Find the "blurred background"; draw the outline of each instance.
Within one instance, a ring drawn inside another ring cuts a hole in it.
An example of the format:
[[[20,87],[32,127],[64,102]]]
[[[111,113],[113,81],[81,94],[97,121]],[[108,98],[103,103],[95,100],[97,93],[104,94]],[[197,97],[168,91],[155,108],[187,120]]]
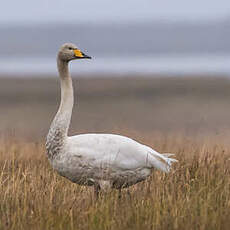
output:
[[[56,73],[55,58],[59,46],[65,42],[73,42],[95,58],[89,63],[84,62],[73,66],[73,71],[78,72],[95,74],[108,73],[128,73],[193,74],[230,74],[230,2],[226,0],[219,1],[215,0],[196,0],[192,1],[174,0],[155,1],[149,0],[142,1],[136,0],[117,1],[107,0],[90,0],[82,1],[68,0],[64,1],[58,0],[41,0],[36,2],[27,0],[16,1],[10,0],[2,3],[0,10],[0,32],[1,36],[0,49],[0,73],[14,73],[18,75],[31,73],[48,74]]]
[[[230,97],[230,2],[226,0],[195,0],[191,1],[177,0],[154,1],[150,0],[141,1],[137,0],[96,0],[77,1],[73,0],[46,0],[34,1],[25,0],[17,1],[9,0],[1,3],[0,16],[0,127],[1,133],[19,133],[23,136],[29,136],[44,137],[58,106],[60,93],[56,67],[56,55],[60,45],[66,42],[76,43],[84,52],[92,56],[92,60],[71,63],[71,69],[78,97],[74,111],[72,130],[80,132],[119,132],[123,133],[146,132],[159,132],[166,135],[182,132],[188,135],[224,135],[228,130],[230,119],[229,101]]]

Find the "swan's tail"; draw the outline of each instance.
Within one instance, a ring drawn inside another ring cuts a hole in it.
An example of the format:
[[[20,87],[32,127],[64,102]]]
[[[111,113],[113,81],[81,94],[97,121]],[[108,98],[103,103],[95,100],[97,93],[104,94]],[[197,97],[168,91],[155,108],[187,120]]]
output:
[[[167,167],[166,172],[169,172],[171,168],[172,164],[177,162],[179,161],[174,158],[170,158],[173,156],[175,156],[175,154],[167,153],[163,153],[165,154],[162,154],[165,159],[167,163]]]
[[[171,169],[173,163],[177,162],[179,161],[171,157],[175,155],[176,154],[167,153],[161,154],[152,149],[151,149],[150,153],[152,157],[150,161],[151,166],[167,173],[169,173]]]

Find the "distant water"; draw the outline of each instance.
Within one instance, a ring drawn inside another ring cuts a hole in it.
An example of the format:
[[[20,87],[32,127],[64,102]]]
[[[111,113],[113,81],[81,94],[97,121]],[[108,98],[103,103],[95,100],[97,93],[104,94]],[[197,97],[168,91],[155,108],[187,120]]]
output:
[[[219,74],[230,75],[230,56],[200,56],[162,56],[156,57],[152,56],[138,57],[101,57],[90,60],[73,61],[71,65],[71,72],[74,73],[95,75],[112,73],[110,74],[160,74],[173,75],[177,74],[181,75],[192,74],[206,74],[215,75]],[[4,59],[0,58],[0,75],[4,76],[5,73],[9,76],[25,76],[36,75],[40,76],[57,74],[56,63],[55,58],[38,58],[34,57],[30,58],[13,58]]]

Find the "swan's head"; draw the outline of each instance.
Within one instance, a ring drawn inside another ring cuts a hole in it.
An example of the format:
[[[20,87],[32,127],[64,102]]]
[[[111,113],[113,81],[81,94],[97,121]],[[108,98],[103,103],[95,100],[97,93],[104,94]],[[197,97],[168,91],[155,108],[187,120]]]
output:
[[[91,57],[87,55],[86,55],[81,51],[80,50],[77,46],[71,43],[66,43],[62,45],[58,53],[58,58],[62,60],[63,61],[68,61],[66,62],[76,59],[91,59]]]

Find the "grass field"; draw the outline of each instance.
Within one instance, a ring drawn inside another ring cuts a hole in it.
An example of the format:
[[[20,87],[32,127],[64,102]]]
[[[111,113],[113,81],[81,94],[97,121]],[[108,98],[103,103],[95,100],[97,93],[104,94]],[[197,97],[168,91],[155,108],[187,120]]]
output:
[[[149,145],[160,152],[174,152],[179,161],[168,175],[154,170],[151,177],[146,181],[122,191],[122,198],[118,199],[118,191],[113,191],[100,197],[98,201],[94,200],[92,188],[82,187],[71,183],[54,172],[47,161],[44,148],[44,140],[51,121],[57,109],[60,94],[57,80],[33,79],[0,79],[0,214],[0,229],[101,229],[112,229],[116,230],[131,229],[222,229],[230,229],[230,146],[229,141],[230,133],[228,127],[230,120],[230,80],[213,78],[159,78],[134,80],[129,78],[89,80],[83,78],[74,83],[78,96],[74,110],[70,133],[99,132],[106,132],[123,134]]]

